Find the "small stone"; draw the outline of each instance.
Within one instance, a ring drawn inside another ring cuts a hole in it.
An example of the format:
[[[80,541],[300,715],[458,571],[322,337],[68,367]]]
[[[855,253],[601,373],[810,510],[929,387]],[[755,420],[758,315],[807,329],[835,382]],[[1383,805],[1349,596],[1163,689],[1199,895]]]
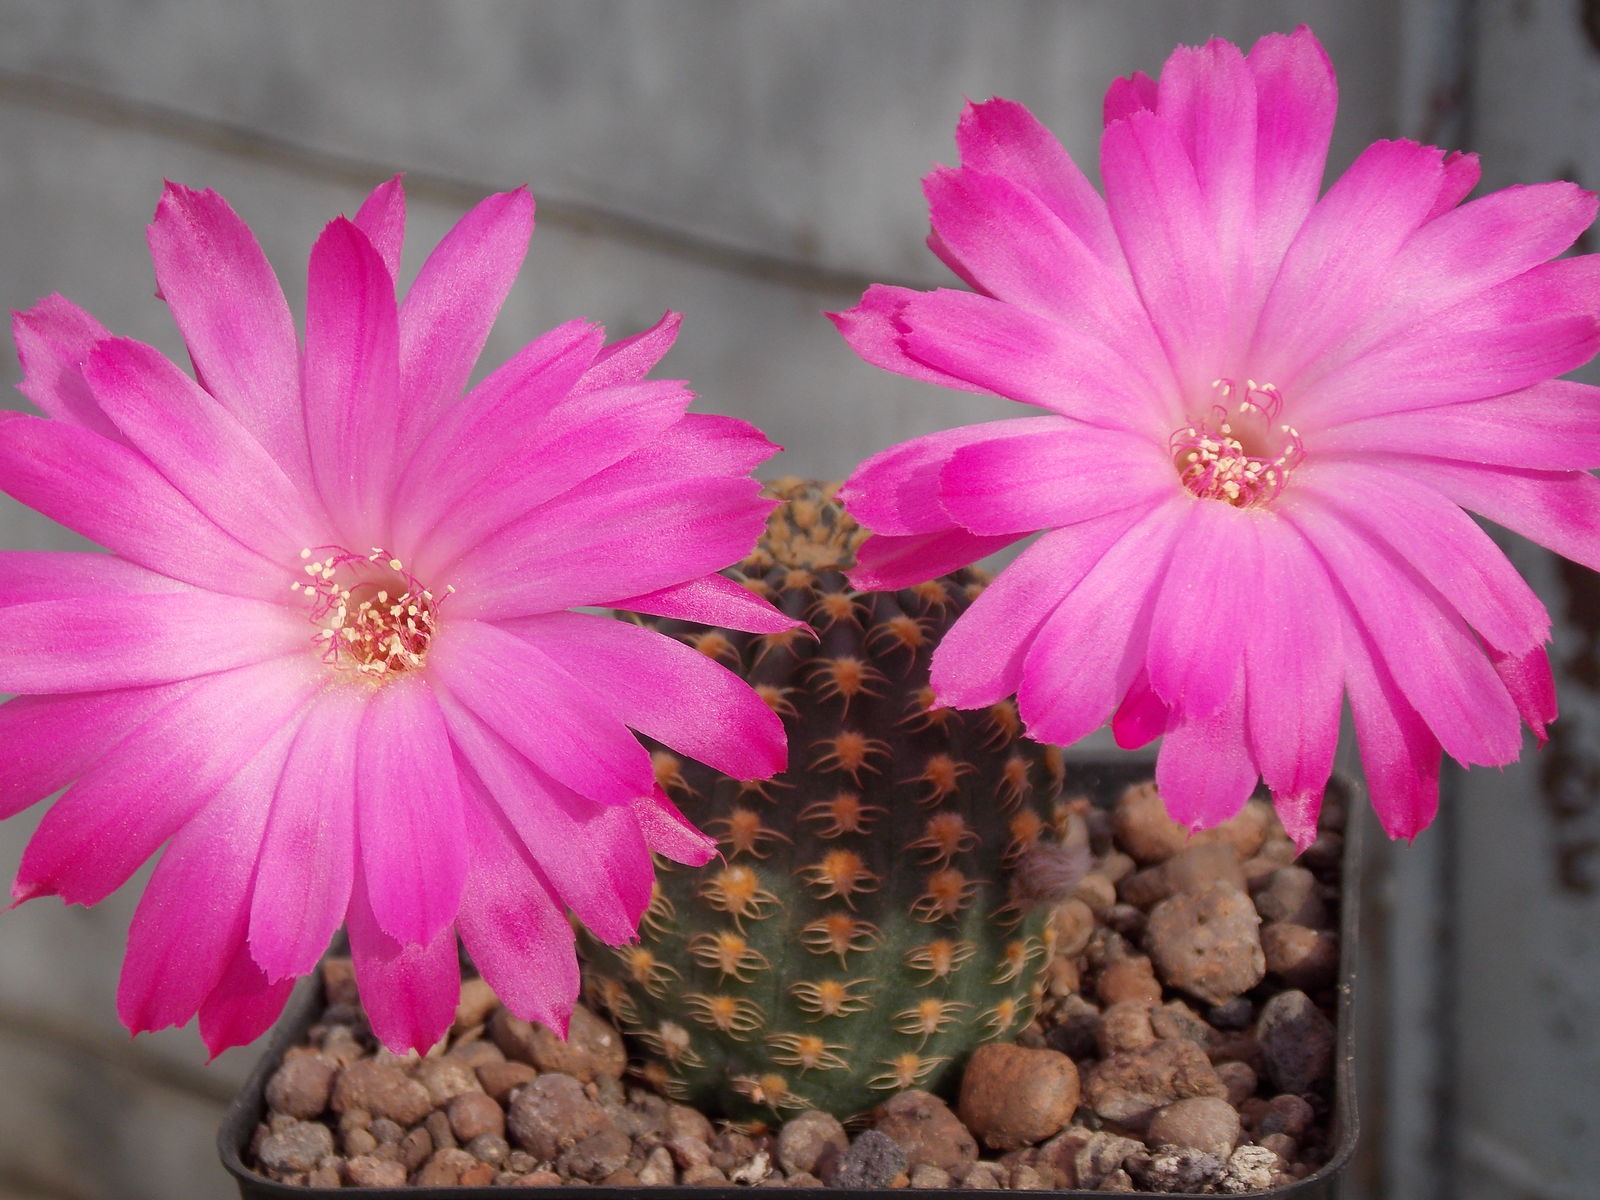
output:
[[[710,1161],[730,1177],[735,1170],[750,1161],[758,1151],[759,1147],[755,1139],[743,1132],[733,1129],[727,1129],[714,1135],[708,1145],[711,1155]]]
[[[406,1135],[406,1127],[387,1117],[378,1117],[370,1120],[368,1128],[379,1144],[396,1144]]]
[[[1104,915],[1106,925],[1131,943],[1143,945],[1149,917],[1144,910],[1127,903],[1118,903],[1110,908]]]
[[[610,1188],[630,1188],[637,1187],[640,1181],[635,1173],[625,1167],[612,1172],[597,1182],[598,1186]]]
[[[1293,1165],[1299,1151],[1298,1140],[1286,1133],[1276,1132],[1260,1136],[1256,1144],[1273,1151],[1283,1165]]]
[[[507,1119],[508,1132],[512,1141],[542,1161],[552,1161],[565,1149],[594,1134],[606,1124],[605,1110],[585,1095],[581,1084],[572,1077],[556,1073],[541,1075],[519,1090],[512,1102]]]
[[[1150,1122],[1145,1141],[1151,1148],[1170,1145],[1205,1151],[1225,1161],[1239,1140],[1240,1124],[1238,1111],[1223,1097],[1194,1097],[1176,1101],[1157,1111]]]
[[[1251,798],[1235,816],[1210,829],[1195,834],[1193,841],[1200,844],[1214,841],[1226,843],[1232,848],[1238,860],[1242,862],[1256,855],[1264,845],[1270,833],[1281,830],[1271,804],[1264,800]]]
[[[1336,933],[1287,922],[1274,922],[1263,927],[1260,934],[1267,970],[1279,976],[1292,987],[1307,991],[1314,991],[1330,985],[1337,977],[1339,966],[1339,941]]]
[[[675,1163],[681,1169],[686,1171],[690,1168],[710,1164],[711,1152],[708,1144],[697,1137],[683,1136],[676,1136],[668,1139],[664,1144],[671,1153]]]
[[[1171,818],[1153,782],[1148,782],[1127,788],[1113,809],[1113,826],[1118,845],[1136,861],[1144,865],[1165,861],[1184,847],[1189,841],[1189,830]]]
[[[1263,1006],[1257,1022],[1256,1037],[1261,1053],[1266,1076],[1279,1091],[1297,1093],[1310,1091],[1331,1073],[1335,1038],[1334,1026],[1303,991],[1292,990],[1277,994]]]
[[[631,1146],[627,1136],[612,1126],[605,1126],[566,1149],[556,1160],[557,1170],[574,1178],[596,1183],[622,1167],[629,1157]]]
[[[825,1178],[829,1186],[835,1188],[876,1188],[891,1187],[907,1170],[907,1158],[904,1150],[893,1140],[877,1130],[869,1129],[860,1134],[840,1156],[831,1174]]]
[[[1315,928],[1324,927],[1326,920],[1326,908],[1321,896],[1321,888],[1312,872],[1301,865],[1280,866],[1271,876],[1266,885],[1255,897],[1255,904],[1265,922],[1289,922]]]
[[[807,1110],[786,1121],[778,1132],[776,1146],[778,1161],[786,1173],[806,1172],[820,1176],[830,1169],[849,1144],[849,1139],[841,1123],[829,1114],[814,1110]]]
[[[327,1006],[345,1005],[359,1008],[360,1000],[352,959],[348,957],[328,957],[323,960],[320,967]]]
[[[1059,955],[1053,955],[1045,966],[1042,976],[1044,988],[1049,996],[1056,999],[1062,999],[1078,991],[1081,983],[1081,974],[1075,959]]]
[[[1246,1063],[1235,1060],[1229,1060],[1214,1064],[1215,1071],[1227,1089],[1227,1099],[1236,1109],[1254,1094],[1258,1085],[1258,1074]]]
[[[626,1066],[626,1052],[616,1028],[579,1003],[572,1010],[567,1039],[563,1040],[544,1025],[521,1020],[502,1008],[491,1016],[488,1028],[491,1037],[509,1059],[529,1063],[541,1071],[558,1072],[587,1083],[602,1077],[620,1079]]]
[[[1079,1099],[1079,1074],[1071,1058],[1055,1050],[1030,1050],[1018,1046],[992,1042],[981,1045],[971,1056],[962,1077],[958,1107],[962,1121],[987,1147],[1004,1151],[1038,1143],[1062,1129],[1070,1121]]]
[[[1103,875],[1114,884],[1120,884],[1121,880],[1135,870],[1137,866],[1132,857],[1118,850],[1112,849],[1100,858],[1094,868],[1096,873]]]
[[[1278,1169],[1278,1157],[1266,1148],[1253,1145],[1239,1146],[1229,1159],[1223,1172],[1214,1183],[1216,1191],[1222,1194],[1244,1194],[1268,1189],[1274,1185],[1274,1176]]]
[[[476,1068],[476,1075],[485,1093],[501,1104],[507,1104],[512,1091],[537,1077],[538,1071],[530,1065],[520,1062],[502,1061],[482,1064]]]
[[[923,1162],[912,1167],[909,1174],[909,1188],[918,1190],[951,1188],[953,1182],[950,1172]]]
[[[1338,868],[1343,858],[1344,844],[1342,833],[1330,830],[1322,830],[1301,856],[1301,861],[1312,870],[1330,871]]]
[[[479,1187],[492,1184],[498,1173],[493,1165],[480,1162],[464,1170],[458,1178],[457,1185],[463,1187]]]
[[[296,1121],[280,1131],[272,1133],[263,1140],[258,1151],[258,1160],[263,1167],[272,1172],[306,1172],[314,1169],[322,1158],[334,1153],[333,1130],[317,1121]]]
[[[1006,1171],[997,1163],[986,1161],[975,1162],[959,1182],[962,1187],[975,1190],[999,1190],[1005,1186]]]
[[[1151,1154],[1148,1162],[1130,1174],[1149,1191],[1164,1193],[1202,1193],[1210,1190],[1210,1186],[1225,1170],[1227,1158],[1209,1152],[1165,1144]]]
[[[504,1053],[491,1041],[480,1037],[474,1040],[459,1043],[451,1048],[444,1057],[459,1062],[476,1072],[477,1068],[488,1063],[505,1061]]]
[[[1223,1004],[1258,984],[1265,973],[1265,961],[1259,937],[1260,917],[1244,892],[1228,883],[1217,883],[1199,891],[1176,895],[1158,905],[1150,916],[1147,944],[1161,980],[1211,1004]]]
[[[407,1172],[402,1163],[380,1159],[368,1154],[347,1159],[344,1171],[346,1182],[357,1187],[401,1187],[407,1182]]]
[[[340,1135],[341,1149],[348,1158],[371,1153],[377,1148],[378,1142],[368,1128],[351,1128]]]
[[[1129,1000],[1109,1006],[1102,1015],[1099,1031],[1098,1043],[1101,1056],[1106,1057],[1122,1051],[1143,1049],[1155,1043],[1158,1039],[1151,1022],[1151,1009],[1148,1001]]]
[[[1037,1169],[1025,1163],[1019,1163],[1011,1168],[1008,1183],[1009,1188],[1013,1190],[1044,1190],[1046,1185]]]
[[[730,1182],[737,1185],[748,1186],[760,1186],[774,1174],[770,1152],[765,1149],[759,1149],[742,1165],[727,1172]]]
[[[1224,1004],[1213,1006],[1207,1011],[1207,1021],[1214,1029],[1230,1032],[1235,1032],[1247,1029],[1253,1024],[1255,1013],[1254,1006],[1248,998],[1240,996]]]
[[[526,1174],[531,1172],[537,1167],[537,1160],[525,1150],[513,1148],[507,1157],[506,1164],[507,1170],[517,1174]]]
[[[371,1059],[350,1063],[338,1072],[333,1085],[330,1106],[335,1113],[358,1108],[408,1127],[420,1122],[434,1106],[424,1086],[406,1075],[398,1065]]]
[[[1098,916],[1106,912],[1118,899],[1116,886],[1109,878],[1098,872],[1090,872],[1083,877],[1071,893],[1073,897],[1082,901]]]
[[[416,1171],[431,1158],[436,1149],[455,1148],[454,1146],[437,1146],[428,1130],[424,1127],[408,1131],[398,1144],[402,1164],[410,1171]]]
[[[452,1029],[457,1034],[485,1023],[499,1003],[490,985],[479,976],[463,979]]]
[[[463,1147],[477,1160],[498,1167],[506,1164],[510,1151],[509,1142],[502,1136],[486,1133],[473,1138]]]
[[[820,1178],[807,1172],[791,1173],[787,1178],[786,1186],[792,1188],[812,1188],[819,1189],[826,1186]]]
[[[433,1149],[455,1148],[458,1144],[447,1115],[443,1110],[430,1113],[424,1121],[424,1128],[430,1135]]]
[[[453,1147],[439,1150],[418,1170],[414,1181],[417,1186],[428,1187],[450,1187],[458,1185],[464,1172],[480,1165],[470,1154],[463,1150]]]
[[[1089,1073],[1085,1088],[1085,1099],[1098,1116],[1129,1130],[1142,1131],[1156,1111],[1176,1100],[1198,1096],[1223,1096],[1226,1090],[1202,1048],[1184,1039],[1167,1039],[1144,1050],[1119,1053],[1095,1065]]]
[[[1245,878],[1239,859],[1227,841],[1198,841],[1186,847],[1166,862],[1162,868],[1168,886],[1172,894],[1201,891],[1218,881],[1230,883],[1241,891],[1245,890]]]
[[[1209,1045],[1214,1034],[1210,1025],[1182,1000],[1173,1000],[1151,1010],[1151,1023],[1158,1039],[1183,1038],[1205,1047]]]
[[[1101,970],[1096,981],[1096,991],[1102,1003],[1109,1006],[1128,1001],[1161,1002],[1162,988],[1156,977],[1152,961],[1144,955],[1131,955],[1110,962]]]
[[[682,1186],[702,1186],[712,1187],[728,1183],[726,1175],[719,1169],[708,1162],[684,1170],[681,1179]]]
[[[508,1186],[525,1187],[548,1187],[559,1186],[566,1182],[556,1172],[548,1170],[534,1170],[518,1177]]]
[[[1310,1103],[1298,1095],[1284,1093],[1273,1097],[1268,1101],[1266,1109],[1255,1123],[1256,1130],[1263,1135],[1283,1133],[1295,1138],[1302,1137],[1311,1126],[1315,1118],[1315,1112]]]
[[[1082,952],[1087,946],[1096,926],[1096,921],[1092,910],[1081,900],[1074,898],[1059,902],[1051,911],[1050,921],[1056,933],[1056,955],[1070,958]]]
[[[423,1059],[412,1073],[412,1077],[426,1088],[434,1108],[442,1108],[457,1096],[470,1092],[481,1092],[482,1088],[474,1070],[460,1060],[447,1057]]]
[[[1173,890],[1168,882],[1164,864],[1158,864],[1129,873],[1118,884],[1119,897],[1122,903],[1140,910],[1146,910],[1170,896]]]
[[[1134,1193],[1136,1189],[1133,1179],[1126,1169],[1119,1168],[1106,1176],[1099,1185],[1102,1191],[1114,1193]]]
[[[461,1094],[450,1101],[446,1110],[450,1127],[455,1137],[465,1144],[482,1135],[503,1135],[505,1130],[505,1112],[497,1102],[483,1091],[474,1091]]]
[[[895,1094],[872,1111],[873,1128],[895,1141],[905,1151],[908,1166],[931,1165],[949,1172],[977,1160],[979,1149],[974,1136],[943,1100],[921,1089],[908,1089]]]
[[[342,1184],[342,1161],[336,1156],[332,1156],[306,1175],[306,1187],[311,1188],[339,1188]]]
[[[648,1153],[644,1165],[638,1172],[639,1184],[646,1186],[664,1186],[676,1183],[677,1174],[671,1153],[665,1146],[657,1146]]]
[[[1099,1009],[1081,996],[1068,996],[1058,1008],[1055,1025],[1046,1034],[1046,1044],[1078,1061],[1098,1057],[1098,1042],[1103,1018]]]
[[[320,1116],[328,1106],[338,1065],[318,1054],[304,1054],[286,1059],[268,1081],[265,1091],[266,1104],[273,1111],[304,1119]]]

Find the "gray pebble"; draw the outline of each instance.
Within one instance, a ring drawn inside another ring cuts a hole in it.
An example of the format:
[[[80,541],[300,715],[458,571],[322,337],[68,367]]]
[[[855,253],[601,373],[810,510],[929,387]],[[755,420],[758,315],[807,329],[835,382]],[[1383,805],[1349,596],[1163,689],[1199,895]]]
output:
[[[1267,1077],[1279,1091],[1297,1093],[1308,1092],[1331,1073],[1335,1038],[1335,1028],[1304,992],[1293,990],[1278,994],[1264,1005],[1257,1023],[1257,1036]]]
[[[281,1173],[310,1171],[316,1168],[320,1159],[334,1153],[334,1140],[332,1131],[320,1122],[298,1121],[291,1125],[266,1137],[261,1143],[258,1160],[268,1171]]]

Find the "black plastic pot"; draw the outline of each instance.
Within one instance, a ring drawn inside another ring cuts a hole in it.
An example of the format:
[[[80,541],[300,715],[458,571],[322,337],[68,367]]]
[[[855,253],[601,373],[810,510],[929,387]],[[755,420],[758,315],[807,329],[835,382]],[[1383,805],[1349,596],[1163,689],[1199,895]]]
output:
[[[1354,1001],[1358,932],[1361,812],[1366,800],[1361,788],[1345,777],[1337,777],[1329,791],[1343,799],[1347,814],[1340,898],[1340,967],[1336,1021],[1337,1036],[1332,1109],[1332,1155],[1316,1173],[1293,1184],[1252,1194],[1277,1200],[1339,1200],[1357,1140]],[[415,1187],[352,1189],[324,1189],[285,1185],[255,1173],[244,1163],[244,1154],[265,1111],[264,1087],[290,1047],[298,1044],[324,1008],[321,984],[314,978],[303,983],[271,1037],[265,1053],[229,1109],[219,1130],[218,1145],[223,1166],[236,1178],[243,1200],[297,1200],[355,1194],[410,1200],[469,1200],[507,1195],[502,1187]],[[603,1187],[584,1185],[541,1187],[537,1193],[553,1200],[581,1200],[599,1195],[661,1195],[684,1200],[734,1200],[751,1195],[751,1188],[736,1186]],[[1150,776],[1149,761],[1112,759],[1071,763],[1073,792],[1088,792],[1100,803],[1109,804],[1127,784]],[[784,1194],[802,1200],[841,1200],[851,1196],[874,1200],[886,1192],[863,1189],[784,1189]],[[1093,1190],[1055,1190],[1033,1194],[1124,1199],[1127,1194]],[[993,1199],[994,1191],[954,1188],[931,1192],[939,1196]]]

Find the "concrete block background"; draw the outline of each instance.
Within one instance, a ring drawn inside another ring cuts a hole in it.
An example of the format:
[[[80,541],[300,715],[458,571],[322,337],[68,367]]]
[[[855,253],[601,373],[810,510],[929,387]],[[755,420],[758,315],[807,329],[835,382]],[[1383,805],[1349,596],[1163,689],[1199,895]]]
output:
[[[950,281],[927,250],[919,176],[954,153],[951,136],[963,96],[1006,95],[1028,103],[1092,172],[1102,91],[1113,74],[1157,69],[1171,46],[1219,34],[1241,41],[1307,21],[1323,36],[1341,75],[1341,118],[1330,162],[1336,169],[1377,136],[1483,137],[1486,166],[1496,183],[1561,175],[1600,180],[1594,113],[1595,58],[1573,0],[986,0],[553,0],[345,0],[332,6],[281,0],[0,0],[0,279],[9,308],[60,290],[113,328],[182,354],[154,288],[142,233],[165,177],[221,190],[254,227],[298,312],[307,249],[324,222],[392,173],[406,171],[411,215],[406,271],[482,193],[529,182],[540,204],[532,252],[483,359],[493,365],[544,328],[582,314],[624,335],[677,308],[688,318],[666,370],[693,380],[701,409],[747,417],[788,448],[772,470],[838,477],[867,453],[917,432],[1009,415],[1014,406],[901,381],[857,362],[820,313],[849,304],[871,280],[936,286]],[[1493,1145],[1536,1145],[1535,1159],[1515,1163],[1524,1195],[1556,1197],[1593,1162],[1593,1130],[1573,1115],[1596,1106],[1594,1075],[1567,1080],[1550,1139],[1495,1099],[1494,1080],[1541,1078],[1567,1044],[1548,1033],[1544,979],[1559,955],[1566,1019],[1592,1036],[1597,948],[1583,932],[1593,899],[1571,899],[1558,937],[1529,949],[1531,974],[1509,1013],[1449,999],[1441,982],[1470,983],[1547,894],[1518,895],[1516,880],[1539,875],[1545,830],[1513,815],[1538,806],[1538,780],[1507,774],[1490,802],[1477,781],[1414,852],[1378,852],[1371,876],[1384,921],[1370,955],[1383,983],[1361,1187],[1370,1196],[1451,1196],[1464,1142],[1441,1128],[1437,1094],[1473,1097],[1461,1110]],[[236,1050],[208,1067],[192,1029],[129,1041],[113,1016],[116,973],[135,888],[88,912],[41,901],[0,916],[0,1200],[229,1195],[209,1142],[223,1100],[254,1055]],[[70,546],[72,537],[0,498],[0,539],[6,547]],[[0,825],[0,873],[10,874],[38,813]],[[1439,960],[1437,929],[1462,910],[1474,924]],[[1511,1047],[1489,1070],[1468,1050],[1492,1035]],[[1499,845],[1518,861],[1482,861]],[[7,354],[0,383],[18,377]]]

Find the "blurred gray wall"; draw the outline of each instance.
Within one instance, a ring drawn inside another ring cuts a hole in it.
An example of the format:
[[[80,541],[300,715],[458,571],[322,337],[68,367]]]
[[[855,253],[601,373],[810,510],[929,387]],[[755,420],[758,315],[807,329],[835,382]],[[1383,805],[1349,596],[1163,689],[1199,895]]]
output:
[[[673,307],[689,317],[667,369],[692,379],[703,409],[751,418],[788,449],[772,469],[838,477],[868,452],[918,432],[1008,414],[1009,405],[907,383],[858,363],[819,313],[849,304],[870,280],[932,285],[948,281],[925,247],[919,176],[954,153],[950,138],[963,96],[1005,95],[1027,102],[1093,170],[1102,90],[1113,74],[1156,69],[1173,45],[1219,34],[1241,41],[1307,21],[1326,42],[1340,73],[1342,108],[1331,164],[1336,170],[1374,137],[1408,135],[1482,150],[1488,184],[1562,176],[1600,183],[1600,5],[1572,0],[1309,0],[1305,3],[1139,0],[796,0],[519,3],[247,0],[0,0],[0,282],[8,308],[60,290],[112,327],[182,354],[153,286],[142,233],[165,177],[222,191],[254,227],[298,308],[307,248],[323,223],[394,171],[408,172],[408,271],[464,208],[488,190],[531,182],[540,216],[529,261],[484,358],[495,363],[541,329],[580,314],[629,333]],[[1587,1197],[1600,1176],[1597,903],[1600,874],[1600,591],[1532,552],[1521,557],[1562,623],[1556,653],[1568,661],[1563,737],[1527,767],[1452,780],[1445,816],[1410,849],[1376,848],[1368,872],[1363,1068],[1365,1137],[1355,1193],[1412,1200]],[[92,912],[41,901],[0,916],[0,1200],[227,1196],[210,1140],[221,1106],[254,1055],[235,1050],[208,1067],[192,1029],[129,1040],[114,1019],[115,980],[135,887]],[[0,501],[0,545],[71,546],[73,539],[8,501]],[[12,872],[37,811],[0,826],[0,875]]]

